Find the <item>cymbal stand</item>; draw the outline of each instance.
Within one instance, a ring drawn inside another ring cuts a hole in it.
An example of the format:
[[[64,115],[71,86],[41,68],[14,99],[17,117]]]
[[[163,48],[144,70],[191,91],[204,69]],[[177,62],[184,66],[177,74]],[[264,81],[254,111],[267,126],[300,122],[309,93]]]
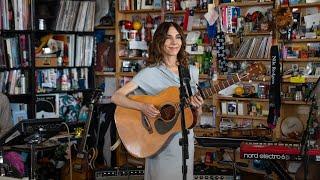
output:
[[[30,170],[30,174],[29,176],[31,180],[35,180],[37,176],[36,173],[36,162],[37,154],[36,147],[34,147],[42,142],[42,136],[38,133],[36,133],[31,136],[26,138],[25,140],[30,146],[30,154],[31,158]]]

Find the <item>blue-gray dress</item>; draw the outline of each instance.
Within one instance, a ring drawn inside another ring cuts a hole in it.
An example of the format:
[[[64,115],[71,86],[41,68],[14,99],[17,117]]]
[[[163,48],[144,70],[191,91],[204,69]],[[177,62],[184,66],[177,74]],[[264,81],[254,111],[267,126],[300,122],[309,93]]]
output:
[[[177,133],[162,151],[156,155],[152,157],[146,158],[145,167],[145,180],[177,180],[182,179],[182,153],[181,147],[179,144],[179,140],[181,137],[181,133]],[[136,84],[138,85],[137,93],[142,93],[148,95],[156,95],[161,91],[171,86],[180,86],[179,76],[168,69],[163,65],[152,67],[147,67],[140,71],[132,80]],[[189,149],[189,159],[187,159],[187,164],[188,168],[187,179],[192,180],[193,178],[194,145],[194,135],[192,129],[188,135]],[[190,84],[193,91],[197,90],[196,89],[196,83],[198,83],[199,74],[199,70],[194,66],[189,66],[191,79]]]

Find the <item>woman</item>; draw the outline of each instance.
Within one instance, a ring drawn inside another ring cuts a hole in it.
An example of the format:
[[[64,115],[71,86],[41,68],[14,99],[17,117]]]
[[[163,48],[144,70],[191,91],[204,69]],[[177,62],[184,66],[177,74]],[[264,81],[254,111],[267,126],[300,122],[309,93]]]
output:
[[[149,58],[148,62],[149,66],[140,71],[132,80],[114,93],[111,100],[116,104],[128,108],[139,110],[148,117],[152,117],[153,118],[159,115],[159,110],[155,108],[152,104],[146,104],[129,99],[127,95],[132,92],[139,93],[143,93],[149,95],[156,95],[161,91],[171,86],[180,86],[178,67],[179,64],[189,68],[191,80],[190,85],[194,93],[196,90],[196,85],[198,81],[199,71],[195,66],[188,66],[187,56],[185,50],[186,43],[180,26],[172,22],[165,22],[160,24],[154,35],[152,43],[149,47]],[[182,179],[182,159],[181,146],[179,146],[179,140],[181,137],[181,133],[177,133],[161,152],[154,156],[146,158],[145,169],[145,180],[161,180],[166,179],[171,180],[178,179]],[[194,144],[193,131],[191,130],[188,136],[189,142],[189,159],[187,159],[187,164],[188,168],[187,179],[193,179],[193,162]],[[200,114],[203,100],[200,96],[192,96],[190,104],[192,105],[195,113]]]

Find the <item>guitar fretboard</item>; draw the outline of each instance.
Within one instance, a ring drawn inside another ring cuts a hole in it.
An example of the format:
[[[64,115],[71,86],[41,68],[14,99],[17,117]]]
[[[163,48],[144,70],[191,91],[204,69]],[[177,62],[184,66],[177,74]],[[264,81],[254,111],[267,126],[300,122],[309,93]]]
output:
[[[224,81],[219,82],[211,87],[210,88],[206,88],[202,89],[203,96],[204,98],[205,99],[211,96],[228,87],[238,82],[240,82],[240,79],[242,79],[238,76],[232,76],[232,77]],[[195,95],[200,95],[200,94],[199,90]]]

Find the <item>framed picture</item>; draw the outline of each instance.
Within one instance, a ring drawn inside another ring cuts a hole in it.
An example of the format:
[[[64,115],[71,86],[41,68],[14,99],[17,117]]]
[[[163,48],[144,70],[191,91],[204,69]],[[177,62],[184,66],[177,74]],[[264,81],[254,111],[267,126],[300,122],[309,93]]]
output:
[[[141,9],[153,9],[154,7],[154,0],[142,0],[141,7]]]
[[[294,72],[298,72],[299,70],[299,65],[297,64],[292,64],[292,71]]]
[[[37,95],[36,98],[36,117],[37,119],[48,118],[58,118],[59,116],[59,94],[46,94],[44,95]]]
[[[292,85],[289,85],[288,88],[288,93],[293,94],[296,92],[296,86]]]
[[[315,76],[320,76],[320,67],[316,67],[315,72]]]
[[[237,115],[237,103],[235,102],[228,102],[227,105],[227,114],[230,115]]]

